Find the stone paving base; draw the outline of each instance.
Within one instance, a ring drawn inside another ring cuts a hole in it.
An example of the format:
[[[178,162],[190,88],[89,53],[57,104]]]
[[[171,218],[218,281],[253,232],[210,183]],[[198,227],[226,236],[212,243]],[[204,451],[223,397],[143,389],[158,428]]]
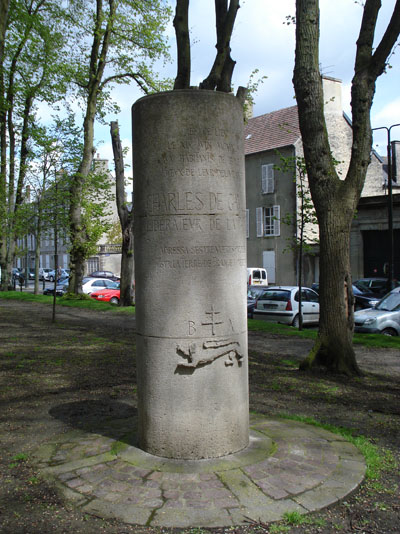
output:
[[[285,512],[297,511],[303,514],[321,509],[343,498],[357,487],[363,479],[365,471],[364,459],[358,450],[342,437],[313,426],[289,420],[251,416],[251,433],[250,446],[244,451],[218,459],[194,461],[170,460],[150,455],[135,447],[135,431],[127,435],[126,430],[135,428],[135,418],[101,421],[101,434],[82,429],[68,432],[41,446],[35,454],[43,475],[60,489],[65,499],[72,502],[84,512],[105,518],[115,518],[130,524],[170,527],[209,527],[239,525],[254,521],[269,522],[281,519]]]

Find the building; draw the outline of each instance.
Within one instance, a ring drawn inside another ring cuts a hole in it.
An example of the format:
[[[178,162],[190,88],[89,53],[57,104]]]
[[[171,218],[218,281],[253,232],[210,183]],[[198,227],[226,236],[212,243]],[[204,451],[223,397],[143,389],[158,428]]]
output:
[[[390,213],[392,213],[393,227],[393,274],[395,279],[400,279],[400,141],[393,141],[391,145],[392,153],[392,203],[388,194],[387,157],[383,158],[384,180],[380,191],[363,194],[358,204],[357,213],[351,228],[351,262],[353,278],[369,277],[378,276],[388,276],[388,261],[390,254],[390,235],[388,230]]]
[[[108,270],[118,275],[120,274],[121,256],[121,244],[109,243],[108,232],[102,234],[97,244],[97,253],[86,260],[85,273],[86,274],[99,270]],[[107,209],[107,215],[104,219],[112,225],[119,226],[119,221],[116,203],[116,193],[115,180],[109,170],[108,160],[100,159],[98,155],[93,164],[97,173],[107,173],[110,184],[109,199]],[[35,255],[36,239],[34,235],[30,234],[18,240],[17,245],[20,254],[17,258],[16,265],[25,271],[25,268],[32,269],[35,267]],[[40,263],[39,267],[54,269],[56,267],[55,258],[54,228],[48,228],[43,234],[41,238],[40,249]],[[69,254],[69,240],[67,228],[59,227],[57,231],[58,235],[57,240],[57,246],[58,266],[64,268],[68,268],[70,259]]]
[[[267,269],[269,282],[273,284],[297,284],[298,254],[293,245],[293,238],[299,235],[299,200],[300,175],[292,168],[287,169],[287,163],[303,157],[302,143],[298,121],[297,105],[247,120],[245,131],[245,165],[248,227],[247,254],[247,263],[249,267],[263,267]],[[333,155],[338,162],[337,171],[344,177],[350,161],[352,136],[351,122],[343,112],[341,100],[341,81],[330,77],[323,77],[326,123]],[[309,246],[303,257],[303,285],[309,285],[319,280],[319,262],[318,229],[317,225],[308,224],[305,228],[305,240]],[[363,198],[371,198],[382,195],[385,189],[385,183],[382,160],[377,154],[373,152],[362,194]],[[358,265],[361,244],[353,241],[353,245],[357,250],[352,251],[352,265]],[[357,268],[356,277],[364,275]]]

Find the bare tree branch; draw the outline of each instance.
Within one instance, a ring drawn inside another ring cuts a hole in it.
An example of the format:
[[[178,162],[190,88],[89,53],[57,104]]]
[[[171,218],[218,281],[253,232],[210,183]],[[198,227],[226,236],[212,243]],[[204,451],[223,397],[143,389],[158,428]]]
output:
[[[393,12],[391,19],[383,36],[375,52],[372,57],[372,61],[375,67],[376,76],[379,76],[384,70],[388,58],[400,34],[400,0],[397,0]]]
[[[178,65],[177,74],[174,85],[174,89],[180,89],[189,88],[190,84],[191,59],[189,30],[188,25],[188,16],[189,0],[177,0],[175,15],[173,23],[175,30],[177,46],[177,59]]]
[[[239,8],[239,0],[230,0],[229,9],[227,5],[227,0],[215,0],[217,40],[216,48],[217,52],[215,60],[211,70],[207,78],[200,84],[200,88],[213,90],[216,88],[221,91],[230,92],[231,79],[235,63],[230,56],[230,41],[237,12]]]

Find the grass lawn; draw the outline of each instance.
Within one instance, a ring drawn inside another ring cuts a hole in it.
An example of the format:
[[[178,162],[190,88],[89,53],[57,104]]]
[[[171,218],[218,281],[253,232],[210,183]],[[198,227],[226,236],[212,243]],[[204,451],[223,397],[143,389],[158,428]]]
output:
[[[63,306],[81,308],[102,311],[111,311],[118,313],[135,314],[135,306],[127,307],[120,307],[104,302],[100,302],[85,295],[78,297],[69,295],[62,297],[56,297],[56,305]],[[260,320],[248,319],[248,331],[257,331],[286,336],[291,336],[310,339],[315,339],[317,335],[317,330],[306,327],[301,331],[290,326]],[[386,348],[398,348],[400,351],[400,341],[399,337],[386,336],[378,334],[354,334],[353,343],[369,347]],[[46,295],[34,295],[33,293],[14,291],[0,292],[0,299],[14,299],[51,304],[53,303],[53,297]]]

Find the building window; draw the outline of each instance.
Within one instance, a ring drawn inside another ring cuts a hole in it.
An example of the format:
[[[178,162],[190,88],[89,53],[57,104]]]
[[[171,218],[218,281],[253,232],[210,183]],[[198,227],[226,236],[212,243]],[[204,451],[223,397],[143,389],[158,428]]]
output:
[[[249,209],[246,209],[246,238],[249,238]]]
[[[265,194],[273,193],[274,191],[274,165],[272,164],[268,164],[266,165],[262,165],[262,193]]]
[[[280,236],[280,205],[269,207],[262,207],[256,208],[257,237],[272,236]]]

